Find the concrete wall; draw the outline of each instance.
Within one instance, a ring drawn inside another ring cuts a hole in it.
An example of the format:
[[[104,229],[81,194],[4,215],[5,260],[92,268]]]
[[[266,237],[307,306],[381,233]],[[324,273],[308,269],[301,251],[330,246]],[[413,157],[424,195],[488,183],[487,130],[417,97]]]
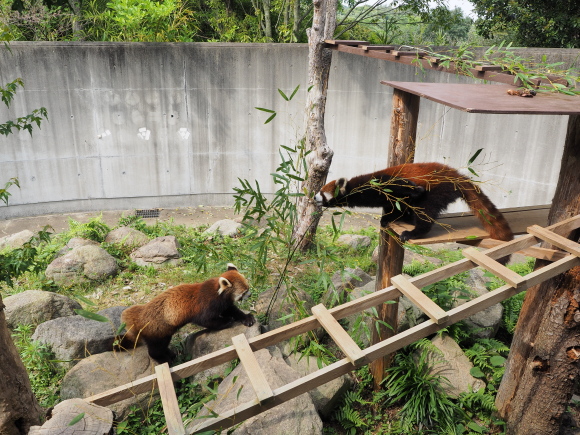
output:
[[[279,162],[279,144],[293,146],[302,134],[307,84],[307,45],[283,44],[152,43],[11,43],[10,48],[0,47],[0,83],[4,84],[20,76],[26,84],[9,109],[0,106],[0,122],[23,115],[40,106],[48,108],[49,120],[30,136],[26,131],[0,138],[0,183],[18,176],[22,189],[12,188],[9,207],[0,205],[0,219],[62,212],[207,205],[233,205],[233,187],[239,185],[238,178],[258,181],[264,193],[276,190],[270,176]],[[422,99],[419,122],[416,161],[439,161],[461,168],[478,148],[485,148],[478,168],[482,179],[487,181],[484,189],[500,208],[550,203],[555,188],[567,122],[567,116],[509,116],[469,114]],[[334,52],[326,113],[327,139],[335,151],[330,178],[360,174],[386,166],[392,89],[380,84],[380,80],[452,82],[470,83],[469,79],[439,72],[421,72],[409,66]],[[254,107],[270,108],[279,112],[274,122],[264,125],[267,115]],[[289,94],[299,84],[301,89],[289,103],[280,98],[278,88]]]

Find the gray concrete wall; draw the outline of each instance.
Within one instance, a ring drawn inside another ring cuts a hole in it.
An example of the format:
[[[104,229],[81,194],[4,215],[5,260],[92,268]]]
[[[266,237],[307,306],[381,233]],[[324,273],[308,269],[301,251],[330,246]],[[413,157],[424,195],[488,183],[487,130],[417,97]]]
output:
[[[20,76],[26,84],[9,109],[0,106],[0,122],[28,113],[34,108],[46,106],[50,119],[30,136],[26,131],[0,138],[0,183],[18,176],[22,189],[12,188],[9,207],[0,205],[0,219],[62,212],[233,204],[233,187],[239,185],[238,178],[258,181],[264,193],[276,191],[270,176],[279,162],[279,144],[293,146],[302,134],[307,84],[307,45],[283,44],[151,43],[15,43],[0,49],[0,83],[4,84]],[[485,190],[500,208],[550,203],[555,188],[567,121],[565,116],[508,116],[468,114],[422,99],[419,122],[416,161],[439,161],[461,168],[478,148],[484,148],[483,165],[478,166]],[[352,176],[386,166],[392,89],[380,84],[381,80],[453,82],[471,82],[468,78],[433,71],[421,72],[413,67],[334,52],[326,114],[327,138],[335,153],[329,177]],[[279,112],[274,122],[264,125],[267,115],[254,107],[270,108]],[[299,84],[301,89],[293,100],[285,103],[276,89],[289,93]]]

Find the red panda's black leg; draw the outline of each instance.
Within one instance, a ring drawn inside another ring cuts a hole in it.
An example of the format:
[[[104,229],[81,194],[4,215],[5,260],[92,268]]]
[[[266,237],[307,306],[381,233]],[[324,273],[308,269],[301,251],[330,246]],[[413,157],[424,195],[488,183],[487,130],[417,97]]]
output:
[[[252,326],[255,322],[253,315],[245,313],[235,306],[233,305],[226,310],[221,314],[225,317],[230,317],[240,322],[246,326]]]
[[[148,349],[149,356],[160,363],[169,362],[173,360],[176,356],[174,352],[169,349],[169,344],[171,340],[171,336],[156,339],[148,338],[146,342]]]

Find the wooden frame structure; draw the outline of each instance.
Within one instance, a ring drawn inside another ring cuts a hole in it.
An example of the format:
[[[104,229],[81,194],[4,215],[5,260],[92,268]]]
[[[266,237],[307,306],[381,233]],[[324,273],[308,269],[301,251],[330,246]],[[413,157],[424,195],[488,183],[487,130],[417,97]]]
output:
[[[248,340],[243,334],[231,339],[234,345],[171,368],[166,364],[157,366],[154,374],[85,399],[103,407],[159,387],[169,435],[193,434],[207,431],[227,428],[294,398],[355,369],[385,356],[401,348],[502,301],[532,286],[580,265],[580,245],[560,236],[580,227],[579,215],[545,228],[534,226],[528,228],[528,234],[509,242],[503,242],[483,252],[468,248],[462,252],[468,257],[430,272],[408,279],[400,275],[393,278],[394,285],[328,310],[322,305],[313,307],[311,316]],[[231,360],[239,358],[250,379],[256,395],[254,400],[244,403],[218,417],[194,421],[186,427],[182,421],[174,389],[173,382]],[[346,355],[343,359],[286,385],[273,389],[269,386],[257,362],[253,352],[275,344],[322,326]],[[407,295],[430,319],[412,328],[361,350],[337,321],[348,316],[397,298],[403,294]],[[420,289],[428,285],[478,266],[480,264],[496,276],[508,278],[511,282],[497,289],[446,312],[425,296]],[[533,246],[542,240],[546,240],[562,248],[558,260],[523,277],[517,275],[494,260]]]

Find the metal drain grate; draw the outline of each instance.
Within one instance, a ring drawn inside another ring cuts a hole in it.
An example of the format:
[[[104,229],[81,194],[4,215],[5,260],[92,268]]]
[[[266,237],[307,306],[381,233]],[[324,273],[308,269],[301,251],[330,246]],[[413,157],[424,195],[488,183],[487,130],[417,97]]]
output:
[[[154,208],[156,209],[139,209],[135,210],[135,216],[141,217],[144,218],[156,218],[160,216],[160,209]]]

